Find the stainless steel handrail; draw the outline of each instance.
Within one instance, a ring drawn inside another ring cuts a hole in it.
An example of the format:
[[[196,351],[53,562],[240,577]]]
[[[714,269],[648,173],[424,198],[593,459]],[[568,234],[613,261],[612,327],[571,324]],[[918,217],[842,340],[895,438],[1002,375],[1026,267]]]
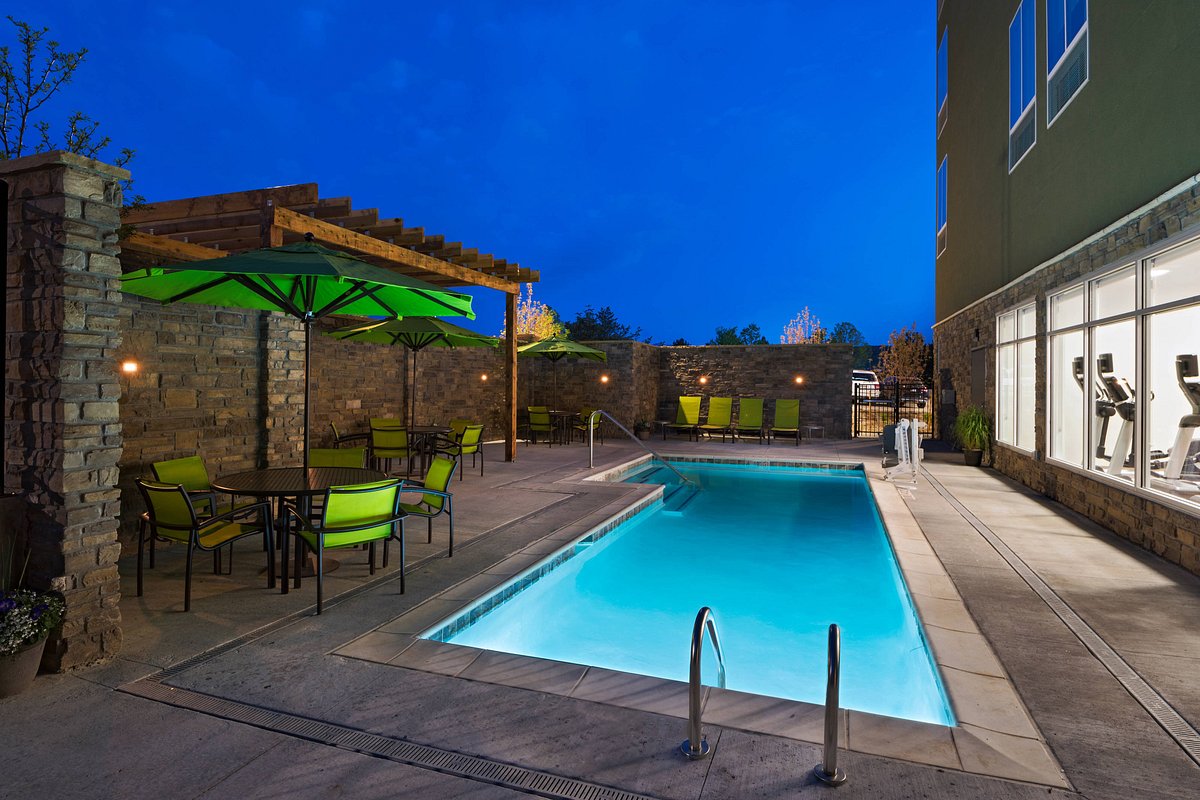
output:
[[[689,674],[689,715],[688,738],[680,744],[680,749],[689,760],[703,759],[709,755],[710,748],[701,730],[701,657],[704,631],[707,627],[716,657],[718,666],[718,686],[724,689],[726,685],[726,673],[723,655],[712,610],[708,607],[704,607],[699,610],[695,621],[691,642]]]
[[[829,785],[836,786],[845,782],[847,777],[844,771],[837,766],[837,755],[840,711],[839,706],[840,662],[840,630],[837,624],[830,624],[828,634],[827,681],[824,726],[824,749],[823,762],[814,768],[814,777]]]
[[[594,433],[596,425],[596,416],[601,415],[609,420],[653,457],[660,461],[665,466],[677,475],[683,483],[692,485],[696,484],[681,473],[657,452],[645,444],[622,424],[606,411],[597,409],[588,414],[589,454],[589,469],[594,467]]]

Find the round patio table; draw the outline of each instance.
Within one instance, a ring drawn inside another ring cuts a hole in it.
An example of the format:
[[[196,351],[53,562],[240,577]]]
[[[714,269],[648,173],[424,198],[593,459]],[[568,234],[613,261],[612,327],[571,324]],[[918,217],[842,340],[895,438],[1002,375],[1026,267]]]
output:
[[[384,480],[388,477],[383,473],[372,469],[345,467],[279,467],[244,471],[223,476],[210,482],[213,489],[227,494],[276,499],[276,508],[280,507],[284,498],[293,497],[299,498],[302,512],[307,513],[312,497],[323,494],[330,486],[353,485]],[[325,558],[325,573],[336,569],[337,563],[334,559]],[[282,558],[287,559],[288,541],[284,530]],[[288,593],[287,581],[283,581],[281,593]]]
[[[422,425],[418,426],[409,426],[407,429],[410,441],[415,449],[420,455],[420,474],[424,475],[428,468],[428,464],[436,450],[438,436],[448,434],[453,430],[450,426],[440,425]]]

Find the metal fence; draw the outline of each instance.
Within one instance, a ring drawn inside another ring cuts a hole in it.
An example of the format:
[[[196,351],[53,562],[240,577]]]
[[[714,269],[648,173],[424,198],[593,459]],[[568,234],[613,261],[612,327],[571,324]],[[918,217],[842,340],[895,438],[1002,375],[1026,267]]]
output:
[[[918,419],[930,424],[930,401],[928,388],[919,381],[885,381],[878,383],[856,383],[853,387],[851,429],[854,437],[877,437],[882,435],[886,425],[898,423],[901,418]]]

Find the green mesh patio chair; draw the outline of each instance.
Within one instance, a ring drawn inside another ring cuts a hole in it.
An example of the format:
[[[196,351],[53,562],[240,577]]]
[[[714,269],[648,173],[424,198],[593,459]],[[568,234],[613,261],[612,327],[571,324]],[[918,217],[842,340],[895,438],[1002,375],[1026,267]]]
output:
[[[695,435],[699,423],[701,400],[701,396],[680,396],[678,402],[676,420],[663,426],[663,437],[665,441],[668,429],[675,431],[687,431],[690,440]]]
[[[425,517],[427,521],[428,534],[428,542],[432,542],[432,519],[445,513],[449,522],[449,541],[448,556],[453,556],[453,535],[452,494],[447,490],[453,473],[458,463],[455,459],[439,454],[432,459],[424,480],[404,480],[401,492],[405,495],[412,493],[421,493],[420,499],[412,503],[401,502],[400,507],[407,515]]]
[[[330,426],[332,432],[334,448],[341,447],[344,443],[357,442],[369,443],[370,434],[366,432],[356,433],[341,433],[335,423],[331,421]]]
[[[136,483],[146,505],[149,537],[184,544],[187,548],[184,600],[184,611],[190,611],[193,558],[195,550],[214,552],[214,572],[220,573],[219,549],[245,536],[264,536],[267,544],[267,584],[270,588],[275,583],[272,514],[269,502],[261,502],[240,506],[226,512],[204,517],[198,515],[189,492],[184,485],[149,481],[139,478]],[[143,557],[146,537],[139,532],[137,575],[137,596],[143,594]]]
[[[720,433],[724,443],[726,435],[732,433],[731,425],[732,403],[732,397],[712,397],[709,402],[708,414],[704,423],[697,426],[697,438],[701,433],[710,438],[716,433]]]
[[[763,413],[763,398],[738,398],[738,419],[733,431],[735,440],[743,435],[756,436],[762,445],[764,436]]]
[[[484,474],[483,455],[483,425],[466,424],[458,433],[454,432],[454,419],[451,423],[452,433],[450,437],[440,439],[436,451],[456,459],[462,467],[462,458],[467,454],[472,455],[472,468],[478,456],[481,478]],[[462,481],[465,470],[460,468],[460,481]]]
[[[603,418],[598,415],[593,422],[591,416],[596,409],[589,407],[585,407],[580,410],[578,419],[572,423],[571,428],[572,433],[578,433],[582,441],[587,442],[588,438],[589,428],[594,426],[594,437],[600,444],[604,444],[604,433]]]
[[[218,512],[217,494],[211,487],[209,476],[202,458],[197,455],[151,463],[151,470],[155,480],[161,483],[184,485],[200,517],[210,516]],[[155,544],[157,537],[150,537],[150,549],[149,566],[152,570],[155,566],[156,554]],[[139,535],[144,537],[149,521],[148,513],[143,513],[139,525]],[[233,509],[237,505],[231,497],[229,509]]]
[[[403,459],[407,460],[406,475],[411,474],[413,456],[416,455],[416,451],[410,447],[408,435],[400,420],[377,418],[371,418],[370,456],[371,461],[386,465],[385,472],[390,472],[391,462],[396,459]]]
[[[464,418],[454,418],[449,421],[448,425],[451,429],[451,438],[460,438],[468,425],[473,424],[472,420]]]
[[[394,537],[400,540],[400,591],[405,592],[405,554],[402,522],[404,514],[399,508],[400,478],[358,485],[331,487],[325,493],[321,517],[314,525],[292,504],[285,505],[285,518],[289,523],[288,527],[297,540],[295,559],[295,586],[299,589],[301,582],[303,552],[306,547],[316,555],[317,613],[321,615],[323,608],[323,580],[324,552],[328,549],[368,545],[369,574],[374,574],[376,542],[385,541],[385,567],[387,543]],[[282,565],[282,578],[285,585],[288,579],[288,541],[285,537]]]
[[[797,447],[800,440],[799,417],[799,399],[780,399],[775,401],[775,414],[768,441],[768,446],[778,434],[794,436]]]
[[[365,467],[367,450],[364,446],[355,448],[312,448],[309,452],[309,467],[340,467],[361,468]]]
[[[528,408],[529,417],[528,426],[529,440],[536,443],[538,433],[545,433],[549,446],[552,446],[555,427],[547,408],[543,406],[532,406]]]

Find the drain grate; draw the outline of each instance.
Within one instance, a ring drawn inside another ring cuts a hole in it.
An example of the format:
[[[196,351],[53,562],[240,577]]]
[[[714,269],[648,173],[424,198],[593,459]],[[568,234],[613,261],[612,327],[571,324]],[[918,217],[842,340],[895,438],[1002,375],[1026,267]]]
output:
[[[434,747],[262,708],[165,685],[158,681],[143,680],[121,687],[121,691],[150,700],[310,741],[441,773],[504,787],[556,800],[654,800],[650,796]]]
[[[1151,686],[1014,551],[964,506],[930,474],[925,472],[927,480],[967,522],[975,528],[1043,600],[1101,663],[1147,711],[1166,732],[1172,737],[1194,762],[1200,765],[1200,734]]]

